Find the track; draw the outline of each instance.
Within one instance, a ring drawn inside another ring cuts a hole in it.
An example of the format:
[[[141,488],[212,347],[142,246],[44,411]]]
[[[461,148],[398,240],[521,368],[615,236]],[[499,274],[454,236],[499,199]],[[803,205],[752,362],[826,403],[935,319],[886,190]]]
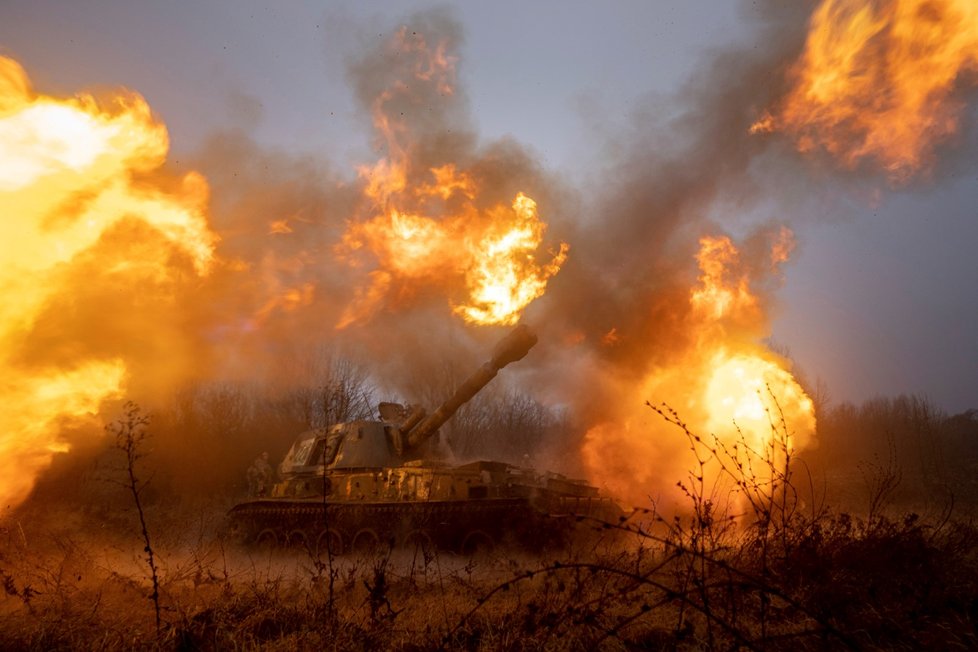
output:
[[[446,501],[382,503],[326,503],[314,500],[256,500],[236,505],[229,513],[232,532],[237,540],[261,545],[305,547],[319,553],[343,554],[352,551],[368,552],[380,548],[418,545],[469,554],[501,544],[537,549],[562,542],[569,529],[568,519],[555,519],[533,508],[526,498],[502,498],[471,501]]]

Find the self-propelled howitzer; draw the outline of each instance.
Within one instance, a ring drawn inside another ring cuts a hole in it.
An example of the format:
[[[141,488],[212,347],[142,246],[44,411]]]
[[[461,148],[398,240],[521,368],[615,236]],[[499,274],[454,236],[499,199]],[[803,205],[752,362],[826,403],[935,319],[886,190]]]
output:
[[[577,515],[611,519],[621,514],[616,505],[585,482],[500,462],[478,461],[454,466],[429,453],[430,442],[441,426],[495,377],[500,369],[525,357],[538,339],[527,327],[520,325],[495,345],[491,358],[474,373],[431,415],[420,406],[380,403],[380,420],[360,420],[306,432],[298,437],[279,467],[280,479],[267,495],[236,505],[229,513],[233,531],[239,538],[265,544],[292,545],[334,553],[392,545],[434,546],[466,553],[507,541],[532,548],[564,539],[572,519],[551,517]]]

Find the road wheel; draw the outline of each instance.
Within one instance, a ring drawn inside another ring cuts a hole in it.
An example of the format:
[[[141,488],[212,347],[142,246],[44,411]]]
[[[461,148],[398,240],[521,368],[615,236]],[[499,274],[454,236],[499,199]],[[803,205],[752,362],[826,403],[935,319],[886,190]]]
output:
[[[462,555],[479,559],[483,559],[491,556],[495,549],[495,541],[487,532],[480,530],[474,530],[467,533],[461,545],[460,552]]]
[[[293,530],[288,534],[287,543],[289,548],[297,550],[308,550],[308,538],[305,532],[301,530]]]
[[[352,541],[352,550],[356,553],[365,556],[371,556],[377,554],[380,548],[380,542],[379,537],[373,529],[369,528],[364,528],[357,532]]]
[[[425,560],[429,560],[434,555],[435,546],[429,534],[423,530],[412,530],[403,538],[402,547],[409,551],[417,558],[419,554],[424,557]]]
[[[320,533],[317,539],[316,546],[317,553],[320,558],[325,557],[330,555],[335,556],[341,555],[345,552],[344,547],[344,539],[340,532],[336,530],[330,529]]]
[[[270,551],[278,547],[279,543],[278,536],[273,529],[268,528],[261,531],[256,538],[256,544],[258,548],[263,551]]]

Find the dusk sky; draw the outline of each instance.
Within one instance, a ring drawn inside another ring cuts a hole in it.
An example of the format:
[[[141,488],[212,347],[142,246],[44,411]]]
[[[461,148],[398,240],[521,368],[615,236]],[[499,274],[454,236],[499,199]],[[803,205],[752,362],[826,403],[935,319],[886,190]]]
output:
[[[797,245],[775,295],[773,345],[789,354],[807,381],[823,380],[834,403],[909,393],[925,396],[950,413],[978,407],[978,164],[978,105],[973,94],[961,113],[960,132],[937,146],[932,170],[897,185],[874,173],[849,174],[827,159],[794,154],[787,174],[805,183],[760,183],[762,197],[739,208],[732,202],[709,207],[710,219],[732,234],[740,234],[756,223],[780,221],[794,229]],[[120,85],[142,94],[170,131],[172,163],[191,167],[206,140],[216,131],[242,129],[268,150],[325,161],[336,174],[354,179],[356,166],[375,160],[369,123],[354,99],[346,68],[352,56],[389,36],[407,16],[434,5],[427,2],[261,2],[254,0],[155,3],[123,1],[73,2],[0,0],[0,52],[23,65],[38,92],[58,96]],[[686,98],[698,95],[705,71],[733,53],[767,48],[758,27],[770,18],[772,4],[696,0],[680,2],[460,2],[447,5],[463,29],[457,84],[467,96],[473,125],[482,141],[508,137],[523,145],[547,173],[561,179],[577,196],[586,220],[615,222],[614,208],[595,203],[603,185],[613,180],[616,153],[631,146],[635,131],[662,129],[668,117],[684,110]],[[788,60],[769,75],[782,76]]]

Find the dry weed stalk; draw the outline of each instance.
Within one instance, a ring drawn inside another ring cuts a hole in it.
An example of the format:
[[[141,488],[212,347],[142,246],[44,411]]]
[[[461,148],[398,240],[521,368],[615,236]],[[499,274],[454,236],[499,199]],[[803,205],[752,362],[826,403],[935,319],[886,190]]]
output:
[[[107,426],[107,431],[114,435],[116,448],[122,452],[125,457],[126,480],[121,483],[131,494],[138,517],[152,584],[152,591],[149,597],[153,603],[157,638],[161,630],[160,584],[157,563],[146,519],[145,511],[142,503],[141,494],[149,481],[140,481],[136,472],[137,463],[146,455],[140,451],[147,438],[147,429],[150,419],[134,401],[127,401],[123,408],[123,416],[115,422]]]

